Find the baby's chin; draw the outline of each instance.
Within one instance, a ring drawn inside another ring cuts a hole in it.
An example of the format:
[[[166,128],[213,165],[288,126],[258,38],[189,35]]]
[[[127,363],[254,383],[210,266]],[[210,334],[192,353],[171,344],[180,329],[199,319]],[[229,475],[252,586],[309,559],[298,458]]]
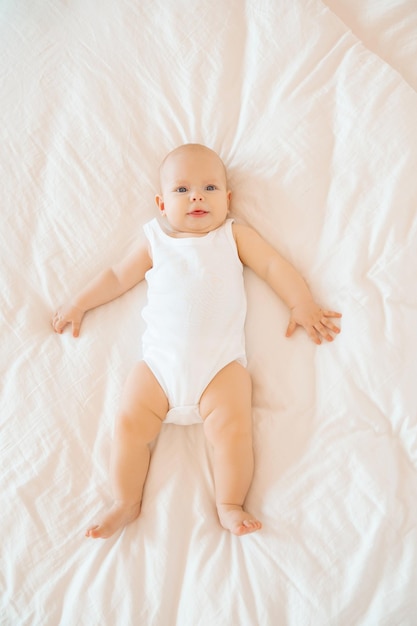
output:
[[[204,213],[188,214],[184,223],[175,223],[171,222],[165,217],[159,220],[160,225],[163,231],[170,236],[179,238],[184,237],[194,237],[203,236],[220,227],[225,223],[227,216],[223,219],[219,220],[210,219],[210,214],[205,212]]]

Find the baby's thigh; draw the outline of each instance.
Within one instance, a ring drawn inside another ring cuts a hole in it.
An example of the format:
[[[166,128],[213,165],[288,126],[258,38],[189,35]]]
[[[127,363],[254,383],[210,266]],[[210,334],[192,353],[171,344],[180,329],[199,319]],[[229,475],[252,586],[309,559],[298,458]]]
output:
[[[251,402],[252,388],[250,375],[246,369],[238,362],[234,361],[222,369],[216,375],[204,391],[200,401],[200,412],[203,420],[210,419],[217,417],[219,420],[226,421],[232,420],[236,423],[243,425],[251,422]]]
[[[152,372],[144,362],[140,361],[134,365],[129,374],[123,389],[121,400],[121,413],[132,418],[140,419],[141,416],[152,415],[156,416],[162,421],[164,420],[168,411],[168,401],[162,388]]]

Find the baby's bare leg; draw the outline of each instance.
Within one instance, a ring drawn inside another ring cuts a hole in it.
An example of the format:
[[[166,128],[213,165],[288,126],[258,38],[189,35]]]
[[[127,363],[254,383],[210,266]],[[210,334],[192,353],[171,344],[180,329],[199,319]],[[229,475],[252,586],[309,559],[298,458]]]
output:
[[[206,436],[213,446],[214,475],[216,494],[216,503],[220,521],[223,527],[238,535],[246,534],[261,529],[261,523],[246,512],[243,507],[246,496],[252,480],[253,472],[251,381],[247,370],[237,362],[233,362],[221,370],[207,387],[200,401],[200,410],[203,418]]]
[[[98,538],[108,538],[120,528],[134,520],[140,513],[143,488],[148,470],[150,458],[149,445],[159,433],[162,422],[168,410],[168,402],[161,387],[145,363],[141,362],[134,366],[127,380],[123,391],[120,410],[116,421],[111,453],[110,471],[114,503],[100,523],[90,526],[85,533],[87,537]]]

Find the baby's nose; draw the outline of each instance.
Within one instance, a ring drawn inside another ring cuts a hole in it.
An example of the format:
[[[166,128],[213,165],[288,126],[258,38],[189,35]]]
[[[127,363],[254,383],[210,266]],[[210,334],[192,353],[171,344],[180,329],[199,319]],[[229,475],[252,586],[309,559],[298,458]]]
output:
[[[204,198],[203,194],[199,191],[192,191],[191,196],[191,201],[195,202],[196,201],[202,201]]]

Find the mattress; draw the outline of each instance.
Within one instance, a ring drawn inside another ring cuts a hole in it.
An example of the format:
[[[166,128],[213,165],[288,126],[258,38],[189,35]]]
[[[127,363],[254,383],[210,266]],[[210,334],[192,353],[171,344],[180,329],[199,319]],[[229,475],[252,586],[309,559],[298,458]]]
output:
[[[7,626],[214,626],[414,626],[417,622],[417,406],[416,397],[417,347],[417,175],[417,7],[414,0],[387,2],[335,0],[192,0],[46,1],[5,0],[0,6],[1,143],[1,361],[0,502],[1,511],[0,624]],[[248,366],[253,382],[254,477],[246,507],[264,523],[260,532],[236,538],[219,526],[214,503],[212,455],[201,424],[184,427],[166,423],[154,444],[141,517],[106,541],[84,538],[85,527],[111,502],[108,467],[114,419],[126,375],[140,356],[146,286],[142,283],[118,299],[87,314],[80,337],[53,334],[50,322],[54,310],[103,268],[116,262],[135,244],[145,222],[155,216],[159,164],[169,150],[185,142],[200,142],[218,151],[228,168],[234,217],[252,226],[300,270],[321,306],[342,311],[341,333],[334,342],[315,346],[301,329],[286,339],[289,310],[250,269],[244,269],[248,306],[246,329]]]

